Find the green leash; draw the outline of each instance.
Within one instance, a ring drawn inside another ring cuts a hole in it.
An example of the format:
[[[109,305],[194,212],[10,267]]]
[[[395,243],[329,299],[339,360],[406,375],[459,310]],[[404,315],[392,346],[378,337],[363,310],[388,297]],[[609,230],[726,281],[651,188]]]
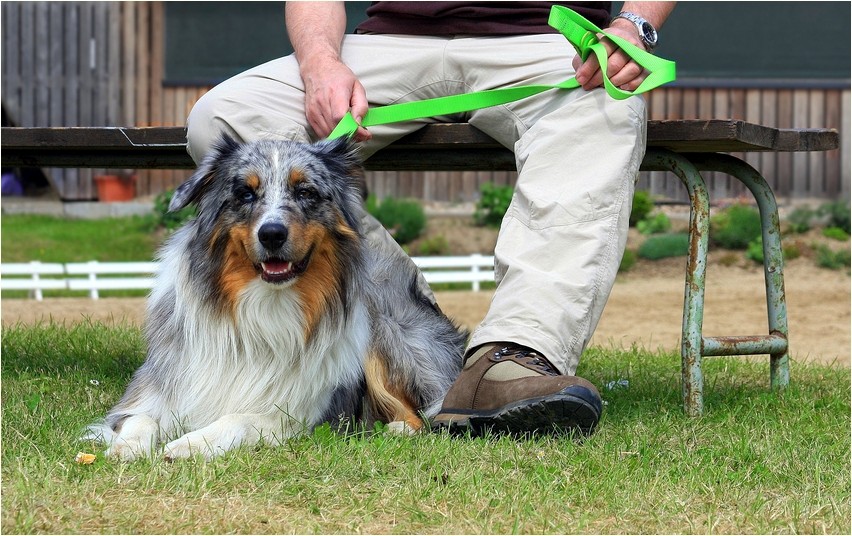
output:
[[[579,14],[565,7],[554,5],[551,10],[548,24],[560,32],[574,47],[585,62],[590,53],[595,54],[601,67],[605,89],[612,98],[620,100],[651,90],[675,79],[675,66],[674,62],[657,57],[621,38],[604,32]],[[528,85],[482,91],[390,105],[369,109],[359,126],[367,127],[434,116],[455,114],[513,102],[552,89],[574,89],[581,86],[574,77],[554,85]],[[650,74],[634,91],[621,90],[611,83],[606,73],[607,55],[604,45],[600,43],[597,34],[603,34]],[[351,114],[347,113],[328,137],[328,139],[354,135],[359,125]]]

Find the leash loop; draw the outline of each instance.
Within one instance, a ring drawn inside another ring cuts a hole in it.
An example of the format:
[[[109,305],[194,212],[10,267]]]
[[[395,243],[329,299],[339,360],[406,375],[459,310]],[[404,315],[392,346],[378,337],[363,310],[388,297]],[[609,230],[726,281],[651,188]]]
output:
[[[605,89],[612,98],[619,100],[643,93],[674,80],[677,74],[674,62],[655,56],[620,37],[605,32],[577,13],[563,6],[553,5],[547,23],[569,40],[584,62],[590,54],[594,53],[601,67]],[[553,85],[529,85],[495,89],[377,107],[368,110],[360,125],[366,127],[442,115],[450,115],[513,102],[552,89],[574,89],[581,86],[573,77],[563,82]],[[623,90],[612,84],[607,74],[607,52],[598,35],[605,36],[650,74],[634,91]],[[327,138],[332,139],[344,136],[353,136],[359,126],[350,112],[345,115]]]

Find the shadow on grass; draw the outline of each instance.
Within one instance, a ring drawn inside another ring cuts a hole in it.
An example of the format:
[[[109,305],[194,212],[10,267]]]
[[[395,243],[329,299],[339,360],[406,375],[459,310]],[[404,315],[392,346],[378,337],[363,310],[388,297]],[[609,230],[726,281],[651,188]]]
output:
[[[789,416],[790,412],[804,415],[817,414],[822,410],[849,414],[850,370],[844,366],[791,362],[791,383],[786,389],[780,390],[770,388],[769,356],[764,358],[716,357],[705,359],[702,364],[704,379],[704,414],[701,418],[703,422],[748,415],[773,421],[780,414]],[[605,402],[603,421],[616,427],[635,423],[649,417],[670,414],[672,418],[690,421],[683,410],[681,388],[681,357],[675,353],[656,353],[634,349],[613,351],[593,348],[586,352],[579,374],[597,385]]]

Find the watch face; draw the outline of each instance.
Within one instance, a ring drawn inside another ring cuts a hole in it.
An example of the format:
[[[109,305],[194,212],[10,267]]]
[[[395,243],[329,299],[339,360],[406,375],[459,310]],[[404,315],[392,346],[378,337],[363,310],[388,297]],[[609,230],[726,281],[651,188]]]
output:
[[[656,43],[657,39],[657,33],[653,27],[650,23],[646,22],[642,24],[642,30],[644,37],[645,41],[649,43]]]

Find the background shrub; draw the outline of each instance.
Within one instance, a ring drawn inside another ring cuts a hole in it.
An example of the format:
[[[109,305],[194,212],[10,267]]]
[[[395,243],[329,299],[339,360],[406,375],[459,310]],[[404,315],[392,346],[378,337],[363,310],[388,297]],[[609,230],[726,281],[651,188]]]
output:
[[[844,230],[838,227],[830,227],[823,229],[822,233],[825,237],[841,241],[845,241],[849,240],[849,234]]]
[[[764,260],[764,254],[763,250],[762,237],[758,237],[757,239],[750,242],[747,248],[746,253],[746,258],[755,261],[756,263],[763,264]]]
[[[823,204],[817,212],[821,216],[827,218],[826,227],[836,227],[844,230],[847,234],[852,234],[850,230],[850,205],[848,201],[837,201]]]
[[[635,190],[633,198],[631,212],[629,220],[629,225],[632,227],[636,227],[639,222],[646,219],[650,213],[654,208],[654,202],[649,192],[644,190]]]
[[[816,244],[814,248],[816,255],[816,259],[818,266],[825,268],[836,270],[850,267],[850,252],[847,248],[838,251],[834,251],[824,244]]]
[[[713,243],[727,249],[746,249],[750,243],[761,236],[761,224],[758,210],[746,205],[733,205],[711,217],[710,228],[710,238]]]
[[[665,234],[652,235],[641,244],[638,250],[638,256],[645,259],[654,260],[670,257],[683,256],[687,255],[689,246],[689,237],[688,233],[667,233]]]
[[[671,230],[671,222],[668,216],[663,213],[659,213],[654,216],[638,221],[636,227],[639,232],[647,235],[665,233]]]
[[[373,198],[368,198],[366,205],[367,210],[384,226],[399,244],[407,244],[421,235],[426,225],[426,217],[422,206],[415,200],[406,199],[386,198],[379,203]]]
[[[626,248],[622,257],[618,270],[619,273],[626,272],[630,270],[635,264],[637,260],[637,255],[635,251]]]
[[[802,206],[795,209],[790,213],[786,219],[790,230],[795,233],[804,233],[810,230],[817,215],[816,211],[809,207]]]
[[[449,250],[449,241],[442,235],[438,235],[433,237],[422,240],[417,243],[415,248],[412,253],[413,254],[428,256],[446,255]]]
[[[513,187],[509,186],[497,186],[491,183],[483,183],[480,187],[480,197],[476,205],[474,213],[474,220],[477,225],[495,227],[499,227],[510,204],[513,194]]]
[[[167,190],[156,196],[154,202],[154,212],[157,224],[171,231],[176,229],[182,225],[188,220],[195,216],[197,208],[193,205],[188,206],[176,212],[169,212],[168,207],[174,194],[174,190]]]

